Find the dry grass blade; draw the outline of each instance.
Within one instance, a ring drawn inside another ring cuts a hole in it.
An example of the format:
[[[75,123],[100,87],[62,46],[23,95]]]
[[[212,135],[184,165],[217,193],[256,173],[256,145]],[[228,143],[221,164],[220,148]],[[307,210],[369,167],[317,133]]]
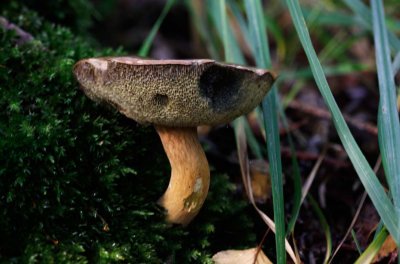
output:
[[[241,117],[235,121],[234,125],[236,126],[236,138],[238,150],[238,155],[243,183],[248,197],[253,206],[256,210],[260,216],[270,229],[275,233],[275,224],[271,218],[270,218],[263,212],[258,208],[255,202],[252,189],[251,182],[248,156],[247,151],[247,145],[244,127],[241,123]],[[285,247],[287,252],[295,264],[296,263],[301,263],[301,262],[298,256],[296,256],[289,242],[285,238]]]
[[[303,186],[302,191],[302,195],[301,199],[300,204],[302,204],[308,193],[311,186],[320,167],[326,155],[326,146],[323,151],[317,161],[309,175],[309,176]]]

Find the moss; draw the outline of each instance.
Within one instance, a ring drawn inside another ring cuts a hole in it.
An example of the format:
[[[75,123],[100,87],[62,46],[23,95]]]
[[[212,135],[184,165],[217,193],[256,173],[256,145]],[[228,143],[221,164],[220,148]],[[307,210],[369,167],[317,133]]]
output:
[[[121,50],[102,49],[96,52],[85,39],[73,35],[69,29],[46,22],[34,12],[12,1],[3,7],[2,15],[32,35],[34,40],[19,46],[15,41],[15,32],[0,29],[0,205],[0,254],[1,262],[10,263],[160,263],[167,260],[174,260],[178,263],[209,263],[211,254],[227,247],[253,246],[255,238],[251,230],[251,222],[242,214],[246,204],[233,198],[233,190],[226,177],[213,175],[210,194],[198,218],[186,229],[166,226],[163,211],[155,203],[167,185],[168,163],[156,134],[150,127],[142,127],[119,114],[96,104],[86,98],[78,88],[71,71],[73,64],[81,58],[122,54]]]

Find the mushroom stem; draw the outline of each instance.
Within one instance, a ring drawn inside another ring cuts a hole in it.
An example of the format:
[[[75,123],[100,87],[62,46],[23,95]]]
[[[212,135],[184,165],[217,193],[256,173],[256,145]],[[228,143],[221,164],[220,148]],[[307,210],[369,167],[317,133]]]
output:
[[[167,221],[171,223],[180,224],[184,226],[188,224],[197,214],[201,208],[206,198],[208,192],[210,177],[209,166],[204,152],[198,140],[197,131],[194,127],[175,128],[171,127],[157,126],[156,129],[161,139],[165,151],[171,166],[171,178],[167,189],[163,196],[159,199],[159,204],[163,206],[167,211]]]

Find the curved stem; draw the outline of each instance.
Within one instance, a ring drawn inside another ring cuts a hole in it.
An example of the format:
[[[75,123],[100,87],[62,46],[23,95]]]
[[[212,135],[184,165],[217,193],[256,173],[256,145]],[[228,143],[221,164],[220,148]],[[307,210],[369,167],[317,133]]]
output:
[[[157,126],[156,129],[161,139],[165,151],[171,166],[171,178],[167,189],[163,196],[159,199],[159,204],[163,206],[167,211],[167,221],[173,223],[186,225],[197,215],[205,200],[208,192],[210,177],[209,166],[204,152],[198,140],[196,128],[177,128]]]

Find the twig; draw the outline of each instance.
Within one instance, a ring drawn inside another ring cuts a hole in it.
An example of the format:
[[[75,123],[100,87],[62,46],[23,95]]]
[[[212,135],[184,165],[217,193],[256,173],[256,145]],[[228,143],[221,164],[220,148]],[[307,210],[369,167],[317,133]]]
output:
[[[257,262],[258,256],[261,250],[262,246],[263,245],[268,234],[270,230],[270,228],[267,228],[266,232],[265,232],[261,241],[257,247],[257,251],[256,252],[253,264],[256,264]]]
[[[307,195],[312,184],[319,169],[321,164],[325,157],[327,149],[325,146],[324,149],[320,155],[312,170],[307,178],[307,179],[302,188],[302,195],[301,199],[300,204],[302,204],[304,200]]]
[[[5,18],[1,16],[0,17],[0,27],[6,30],[11,30],[15,31],[15,32],[18,37],[16,40],[16,44],[18,45],[22,45],[33,40],[34,39],[33,36],[16,25],[10,22]]]

